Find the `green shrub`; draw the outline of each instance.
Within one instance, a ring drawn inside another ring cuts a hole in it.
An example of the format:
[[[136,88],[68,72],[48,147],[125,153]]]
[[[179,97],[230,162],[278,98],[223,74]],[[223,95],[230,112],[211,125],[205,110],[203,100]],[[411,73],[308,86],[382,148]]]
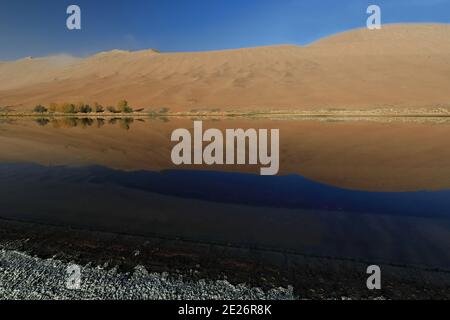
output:
[[[49,111],[52,112],[57,112],[59,107],[57,103],[51,103],[49,106]]]
[[[77,111],[75,104],[65,103],[60,106],[60,111],[63,113],[76,113]]]
[[[41,105],[37,105],[33,110],[34,112],[39,113],[44,113],[48,112],[48,109],[45,107]]]
[[[91,113],[92,111],[92,109],[89,105],[82,102],[79,102],[76,106],[76,112],[81,113]]]
[[[96,113],[103,113],[104,111],[104,107],[96,102],[95,101],[93,111]]]
[[[84,105],[80,107],[79,110],[80,113],[90,113],[92,112],[92,108],[88,105]]]
[[[108,106],[107,109],[108,112],[113,113],[118,113],[118,112],[115,107],[111,106]]]
[[[119,112],[124,113],[132,113],[133,111],[133,109],[129,106],[127,101],[125,100],[120,100],[117,106]]]
[[[133,109],[131,107],[128,106],[124,107],[124,108],[120,110],[120,112],[125,113],[133,113]]]
[[[117,105],[118,109],[120,109],[128,106],[128,101],[126,100],[123,100],[119,101]]]

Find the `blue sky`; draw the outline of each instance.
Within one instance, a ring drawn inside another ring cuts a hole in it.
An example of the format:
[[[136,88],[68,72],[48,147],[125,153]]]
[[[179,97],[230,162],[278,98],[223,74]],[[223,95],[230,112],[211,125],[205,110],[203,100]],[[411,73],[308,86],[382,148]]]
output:
[[[223,49],[278,44],[306,44],[324,36],[346,30],[364,26],[367,18],[366,9],[369,4],[377,4],[382,7],[383,23],[412,22],[431,22],[450,23],[450,0],[308,0],[116,0],[0,0],[0,61],[21,58],[27,56],[39,56],[64,53],[80,56],[84,56],[100,51],[115,49],[133,50],[155,48],[164,51],[193,51]],[[66,27],[66,7],[71,4],[80,5],[82,12],[82,31],[69,31]]]

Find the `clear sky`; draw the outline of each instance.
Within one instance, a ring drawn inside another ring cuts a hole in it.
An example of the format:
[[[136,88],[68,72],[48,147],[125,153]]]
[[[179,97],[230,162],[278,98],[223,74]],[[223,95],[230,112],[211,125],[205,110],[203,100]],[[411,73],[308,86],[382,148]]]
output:
[[[450,0],[249,0],[50,0],[0,0],[0,60],[8,60],[31,56],[40,56],[63,53],[82,56],[113,49],[133,50],[153,48],[163,51],[191,51],[224,49],[279,44],[306,44],[324,36],[346,30],[365,26],[367,17],[366,10],[369,4],[378,4],[382,9],[382,23],[411,22],[431,22],[450,23]],[[69,31],[66,27],[66,7],[71,4],[80,5],[82,12],[82,31]]]

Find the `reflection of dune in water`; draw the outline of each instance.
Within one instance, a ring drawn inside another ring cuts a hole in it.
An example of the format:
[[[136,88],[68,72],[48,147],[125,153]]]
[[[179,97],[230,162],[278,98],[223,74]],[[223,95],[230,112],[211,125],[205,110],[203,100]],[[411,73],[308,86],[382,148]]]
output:
[[[288,120],[280,121],[265,119],[228,119],[204,122],[204,128],[280,128],[280,175],[297,174],[318,182],[344,188],[373,191],[409,191],[450,189],[450,132],[450,126],[424,123],[376,123],[359,121],[349,122],[329,122]],[[172,164],[170,154],[173,145],[170,141],[171,132],[178,128],[193,128],[192,119],[171,119],[164,121],[157,119],[137,119],[130,121],[106,118],[100,122],[96,119],[76,121],[76,125],[70,120],[41,124],[28,120],[16,120],[9,124],[3,123],[0,128],[0,149],[7,151],[0,154],[0,162],[18,163],[31,162],[47,165],[99,165],[117,169],[159,171],[167,169],[179,169]],[[258,173],[259,167],[214,166],[210,167],[184,167],[180,169],[193,169]]]

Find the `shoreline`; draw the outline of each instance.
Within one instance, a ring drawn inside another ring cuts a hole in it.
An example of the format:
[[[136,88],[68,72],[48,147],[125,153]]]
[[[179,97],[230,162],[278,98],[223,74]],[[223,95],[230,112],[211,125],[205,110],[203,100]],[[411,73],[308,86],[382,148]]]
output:
[[[132,121],[159,120],[166,122],[177,119],[186,119],[202,121],[238,120],[243,119],[247,120],[298,121],[339,122],[365,122],[384,123],[388,124],[393,122],[412,123],[450,124],[450,113],[400,113],[396,114],[392,113],[385,113],[363,112],[358,113],[342,112],[331,112],[327,113],[319,112],[274,113],[269,112],[251,113],[242,112],[242,113],[173,113],[158,114],[154,113],[111,114],[107,113],[92,114],[42,114],[26,113],[20,114],[16,113],[0,114],[0,122],[27,120],[38,121],[42,120],[47,121],[55,121],[69,119],[110,120],[128,120]]]
[[[144,270],[144,280],[138,280],[142,293],[120,291],[119,299],[141,298],[158,299],[159,292],[166,292],[161,298],[181,298],[166,289],[176,287],[175,292],[186,294],[180,297],[195,299],[220,299],[224,298],[249,299],[311,299],[315,300],[370,299],[450,299],[450,271],[436,270],[410,266],[379,264],[383,271],[383,287],[381,291],[369,291],[366,287],[366,269],[370,262],[342,259],[335,257],[319,257],[259,250],[255,248],[235,247],[224,245],[190,242],[177,239],[152,238],[91,230],[78,230],[67,227],[46,225],[0,219],[0,260],[3,270],[7,270],[8,283],[15,281],[19,287],[11,297],[37,299],[42,297],[28,294],[32,292],[56,292],[55,296],[41,296],[45,298],[71,298],[63,293],[49,277],[39,272],[55,265],[64,266],[70,263],[78,264],[89,274],[88,283],[95,283],[107,276],[113,284],[118,279],[125,280],[125,288],[135,288],[134,282],[136,270]],[[114,297],[111,291],[99,290],[98,295],[93,297],[90,290],[82,291],[80,296],[76,295],[72,298],[92,298],[103,299]],[[37,282],[28,289],[27,278],[35,272],[41,275],[38,282],[48,284],[49,288],[39,287]],[[6,292],[12,288],[0,287],[0,296],[7,297]],[[16,265],[18,255],[27,260]],[[198,288],[208,291],[206,295],[200,295]],[[163,282],[165,286],[154,286]],[[131,286],[126,285],[130,279]],[[219,294],[224,289],[224,295]]]
[[[31,113],[0,113],[0,118],[115,118],[113,117],[122,118],[156,118],[165,117],[178,118],[191,117],[206,118],[210,117],[221,118],[237,118],[241,117],[248,118],[268,118],[272,117],[301,118],[333,118],[337,117],[350,118],[357,118],[361,117],[368,118],[450,118],[450,110],[447,112],[439,112],[435,111],[425,112],[382,112],[378,111],[321,111],[275,112],[226,112],[222,113],[210,112],[201,113],[185,112],[163,113],[142,112],[128,113]]]

